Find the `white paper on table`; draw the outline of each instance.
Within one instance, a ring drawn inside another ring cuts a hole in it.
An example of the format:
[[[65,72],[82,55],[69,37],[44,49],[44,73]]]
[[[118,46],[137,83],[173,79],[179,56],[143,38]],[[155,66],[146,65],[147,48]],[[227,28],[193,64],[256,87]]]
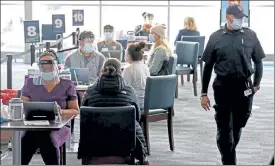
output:
[[[35,120],[31,121],[24,121],[24,125],[30,125],[39,126],[50,125],[49,121],[45,120]]]

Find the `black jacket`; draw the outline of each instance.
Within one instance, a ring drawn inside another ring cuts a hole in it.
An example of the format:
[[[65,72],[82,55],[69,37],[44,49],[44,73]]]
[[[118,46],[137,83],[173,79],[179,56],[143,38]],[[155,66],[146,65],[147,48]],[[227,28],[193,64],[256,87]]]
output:
[[[137,135],[136,142],[136,147],[135,154],[134,154],[137,159],[141,161],[144,160],[147,153],[146,143],[142,129],[139,123],[141,115],[139,107],[137,98],[133,88],[129,85],[124,82],[123,78],[119,75],[116,76],[116,78],[108,78],[103,75],[102,75],[95,84],[94,84],[88,88],[82,100],[82,106],[98,107],[119,106],[124,106],[131,105],[135,106],[136,110],[136,137]]]

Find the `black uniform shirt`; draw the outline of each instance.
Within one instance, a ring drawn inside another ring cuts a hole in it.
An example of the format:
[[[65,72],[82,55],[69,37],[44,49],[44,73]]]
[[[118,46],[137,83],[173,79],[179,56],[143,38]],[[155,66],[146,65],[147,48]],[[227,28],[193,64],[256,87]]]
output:
[[[211,63],[215,64],[214,68],[215,72],[218,76],[233,77],[247,77],[245,72],[243,66],[242,56],[244,56],[248,63],[249,68],[252,70],[251,58],[254,63],[262,60],[265,56],[264,52],[255,32],[248,28],[243,28],[240,30],[228,30],[225,25],[225,28],[219,30],[213,33],[210,37],[204,52],[202,59],[205,63]]]

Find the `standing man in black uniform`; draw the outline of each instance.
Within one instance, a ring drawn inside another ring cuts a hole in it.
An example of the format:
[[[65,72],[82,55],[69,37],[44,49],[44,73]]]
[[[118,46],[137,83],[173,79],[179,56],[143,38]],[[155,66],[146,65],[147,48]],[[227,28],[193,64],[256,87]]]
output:
[[[207,95],[208,86],[209,84],[213,67],[217,76],[213,84],[214,96],[216,105],[214,105],[215,113],[215,118],[217,126],[217,143],[221,155],[223,165],[236,165],[236,154],[235,149],[240,139],[242,129],[246,124],[251,114],[253,98],[259,87],[262,76],[263,70],[262,60],[265,56],[264,52],[255,32],[248,28],[242,27],[243,21],[243,17],[248,17],[243,11],[241,6],[235,4],[228,7],[226,11],[226,15],[227,23],[225,27],[213,33],[210,37],[202,58],[205,63],[203,74],[202,83],[201,105],[206,111],[210,110],[210,101]],[[252,84],[251,76],[254,72],[254,78]],[[254,70],[252,67],[251,58],[254,63]]]

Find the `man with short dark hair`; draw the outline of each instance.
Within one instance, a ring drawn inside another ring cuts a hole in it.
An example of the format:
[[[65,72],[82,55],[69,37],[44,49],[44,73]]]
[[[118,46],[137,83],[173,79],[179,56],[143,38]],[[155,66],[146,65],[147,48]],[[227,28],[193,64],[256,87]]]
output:
[[[116,58],[120,61],[122,61],[123,52],[123,48],[121,44],[115,40],[114,39],[114,27],[111,25],[105,25],[104,28],[104,32],[103,41],[102,41],[98,43],[97,44],[98,51],[102,53],[105,57],[110,58],[108,57]]]
[[[67,57],[65,61],[65,66],[69,68],[89,68],[89,81],[90,83],[94,83],[98,77],[99,75],[100,70],[102,67],[105,60],[105,59],[104,55],[103,55],[95,49],[93,43],[95,38],[94,34],[90,31],[84,31],[80,33],[79,38],[79,49]]]

